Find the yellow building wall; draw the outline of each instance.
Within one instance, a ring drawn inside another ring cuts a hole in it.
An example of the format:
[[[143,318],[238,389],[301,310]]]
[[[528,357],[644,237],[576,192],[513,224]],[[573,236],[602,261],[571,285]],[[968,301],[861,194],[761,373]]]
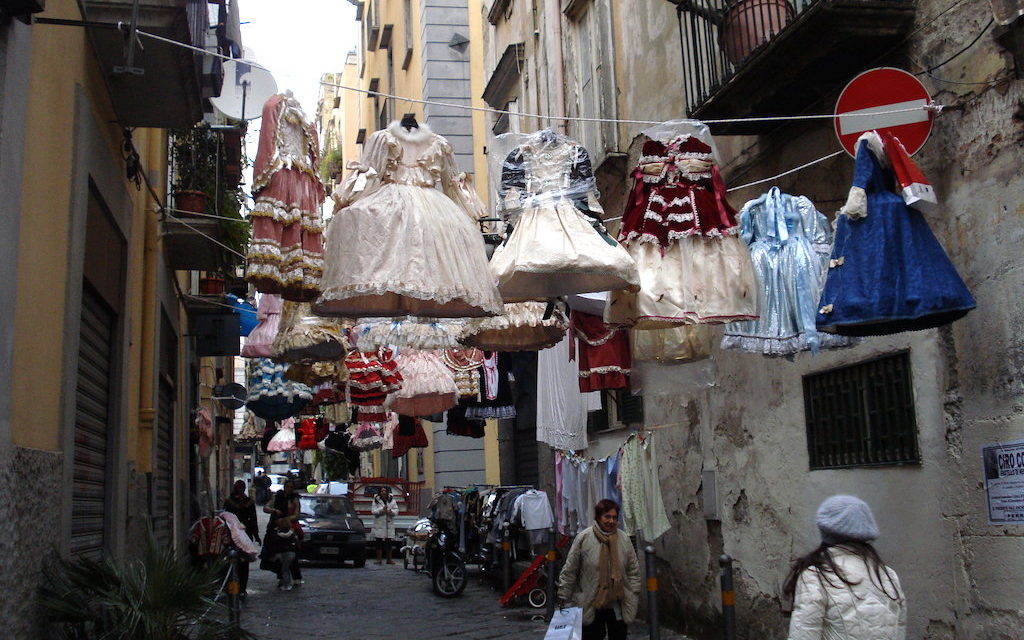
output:
[[[68,248],[70,225],[75,127],[76,86],[82,88],[114,158],[120,158],[121,133],[96,63],[83,28],[36,24],[33,28],[33,47],[25,138],[22,219],[29,222],[21,225],[15,322],[16,341],[12,363],[13,375],[12,440],[15,445],[53,451],[60,449],[61,403],[54,398],[57,393],[74,393],[74,389],[62,389],[63,371],[65,296],[68,285]],[[138,442],[139,393],[133,385],[139,378],[139,350],[141,323],[142,248],[146,226],[141,219],[143,215],[153,215],[146,197],[127,185],[132,197],[134,221],[128,241],[124,313],[131,343],[122,391],[128,394],[128,455],[149,450]],[[163,151],[163,131],[136,130],[134,140],[147,164],[157,185],[162,184],[163,163],[152,163]],[[45,17],[79,20],[83,18],[74,0],[53,0],[47,3]]]

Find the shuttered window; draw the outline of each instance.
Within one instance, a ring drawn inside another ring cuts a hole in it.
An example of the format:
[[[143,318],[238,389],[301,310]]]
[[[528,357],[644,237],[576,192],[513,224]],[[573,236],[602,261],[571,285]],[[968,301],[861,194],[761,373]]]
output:
[[[920,462],[910,366],[909,352],[901,353],[803,377],[810,469],[820,469]]]
[[[155,538],[160,545],[170,544],[173,532],[174,441],[176,406],[176,386],[178,341],[172,325],[166,314],[160,312],[159,373],[157,408],[153,437],[153,462],[151,484],[151,523]]]
[[[83,287],[76,394],[75,431],[73,470],[71,553],[97,558],[104,552],[108,485],[107,460],[108,456],[114,328],[116,316],[97,291],[86,282]]]

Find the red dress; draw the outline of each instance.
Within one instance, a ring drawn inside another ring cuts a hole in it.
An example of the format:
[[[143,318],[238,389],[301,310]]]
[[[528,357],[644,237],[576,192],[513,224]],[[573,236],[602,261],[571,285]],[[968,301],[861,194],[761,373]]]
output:
[[[601,390],[630,389],[631,355],[628,331],[611,327],[603,322],[600,317],[573,310],[571,314],[571,323],[575,334],[578,338],[579,386],[582,393]]]
[[[381,349],[378,354],[369,354],[355,351],[347,357],[345,363],[349,371],[349,388],[350,404],[357,409],[357,420],[362,423],[385,423],[388,419],[384,406],[389,394],[401,389],[403,379],[392,356],[392,352],[387,349]]]

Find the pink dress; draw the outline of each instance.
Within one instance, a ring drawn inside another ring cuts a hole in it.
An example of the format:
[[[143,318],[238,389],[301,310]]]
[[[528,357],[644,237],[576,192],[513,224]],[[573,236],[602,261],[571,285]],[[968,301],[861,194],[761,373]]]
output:
[[[280,293],[284,299],[301,302],[314,300],[318,295],[323,266],[323,252],[321,207],[326,193],[319,177],[319,152],[316,132],[306,121],[298,101],[284,94],[277,94],[264,104],[259,146],[255,162],[252,191],[255,201],[252,217],[252,237],[247,257],[247,278],[262,293]]]

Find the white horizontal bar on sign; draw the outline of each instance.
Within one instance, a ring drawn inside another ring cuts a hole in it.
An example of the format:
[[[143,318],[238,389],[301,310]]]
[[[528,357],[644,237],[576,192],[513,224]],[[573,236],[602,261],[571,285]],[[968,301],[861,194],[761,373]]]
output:
[[[928,99],[919,99],[905,102],[883,105],[839,114],[840,124],[840,133],[844,135],[914,123],[927,121],[931,113],[925,108],[928,104]]]

